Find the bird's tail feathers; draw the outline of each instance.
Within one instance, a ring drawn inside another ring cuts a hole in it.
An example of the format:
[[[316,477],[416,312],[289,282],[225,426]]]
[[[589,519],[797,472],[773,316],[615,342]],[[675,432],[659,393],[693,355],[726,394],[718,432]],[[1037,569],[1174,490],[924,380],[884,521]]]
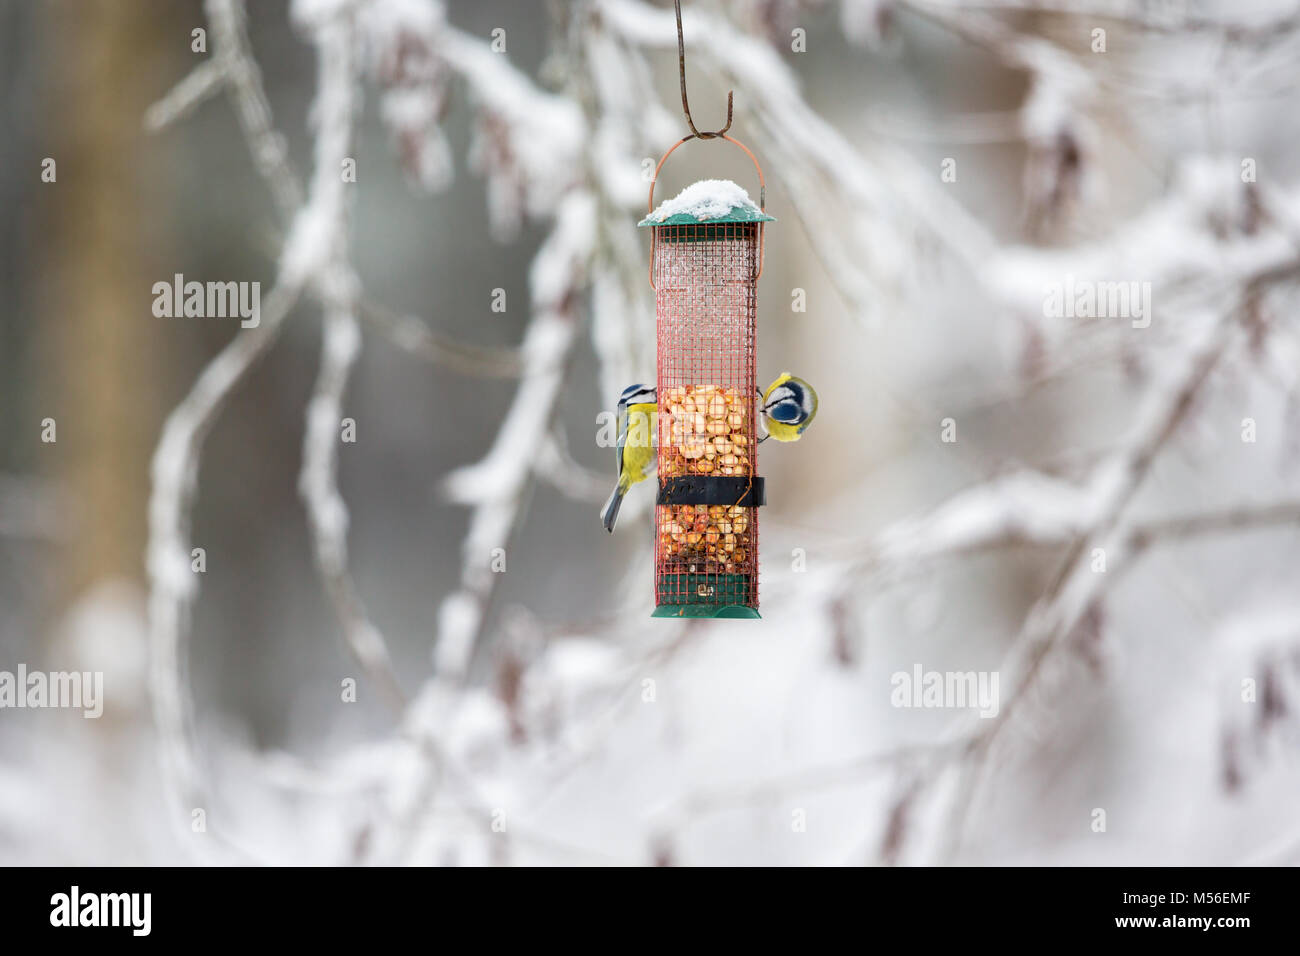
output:
[[[602,523],[607,532],[613,533],[618,514],[623,500],[629,486],[624,481],[620,480],[602,510]]]

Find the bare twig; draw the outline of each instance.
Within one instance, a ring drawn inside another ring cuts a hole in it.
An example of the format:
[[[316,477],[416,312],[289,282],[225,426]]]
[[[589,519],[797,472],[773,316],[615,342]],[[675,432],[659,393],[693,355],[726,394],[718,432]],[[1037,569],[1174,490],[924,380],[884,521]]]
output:
[[[145,115],[145,129],[155,133],[187,116],[202,103],[220,91],[228,76],[221,61],[214,58],[202,63],[176,85],[162,98],[150,106]]]
[[[471,375],[495,378],[510,378],[519,376],[520,358],[517,349],[502,349],[466,344],[433,330],[422,320],[414,316],[397,313],[380,305],[363,301],[358,304],[358,315],[382,334],[394,346],[415,357]]]
[[[611,481],[611,476],[599,474],[574,461],[562,432],[556,427],[540,448],[536,466],[538,475],[543,478],[554,488],[573,500],[595,503],[603,502],[608,494]]]
[[[288,159],[287,146],[283,137],[273,126],[271,109],[262,84],[260,70],[251,52],[245,25],[245,10],[242,0],[205,0],[217,55],[225,73],[235,108],[255,165],[271,189],[273,196],[283,215],[290,216],[302,201],[302,189]]]

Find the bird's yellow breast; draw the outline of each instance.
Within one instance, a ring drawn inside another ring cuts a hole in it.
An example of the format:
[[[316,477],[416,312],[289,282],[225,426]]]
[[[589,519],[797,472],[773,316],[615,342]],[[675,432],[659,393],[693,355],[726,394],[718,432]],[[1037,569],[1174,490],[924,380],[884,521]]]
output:
[[[657,405],[650,403],[638,403],[628,407],[628,417],[627,434],[623,450],[623,472],[631,485],[645,479],[647,468],[655,457],[654,427]]]

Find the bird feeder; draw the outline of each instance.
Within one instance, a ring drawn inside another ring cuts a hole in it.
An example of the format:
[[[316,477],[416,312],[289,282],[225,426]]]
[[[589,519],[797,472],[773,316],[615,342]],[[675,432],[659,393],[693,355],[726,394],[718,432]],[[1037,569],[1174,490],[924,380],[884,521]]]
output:
[[[740,147],[754,162],[760,185],[760,203],[755,207],[741,188],[726,182],[698,183],[656,212],[652,179],[648,217],[638,225],[652,229],[650,283],[656,294],[657,356],[657,445],[658,489],[656,509],[655,582],[656,617],[758,618],[758,507],[764,504],[764,481],[757,475],[756,328],[756,284],[762,272],[764,225],[774,219],[766,213],[762,169],[748,148],[724,134],[714,134]],[[655,181],[667,158],[686,138],[665,152],[655,172]]]

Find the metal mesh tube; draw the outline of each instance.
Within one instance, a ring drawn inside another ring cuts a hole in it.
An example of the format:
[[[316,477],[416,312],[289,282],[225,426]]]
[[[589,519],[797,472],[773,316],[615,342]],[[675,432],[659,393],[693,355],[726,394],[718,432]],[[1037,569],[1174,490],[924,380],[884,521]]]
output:
[[[755,348],[758,227],[754,222],[658,226],[654,257],[657,320],[658,472],[661,479],[684,475],[753,477],[757,470]],[[734,505],[659,505],[656,510],[656,604],[662,605],[758,605],[757,508]]]

